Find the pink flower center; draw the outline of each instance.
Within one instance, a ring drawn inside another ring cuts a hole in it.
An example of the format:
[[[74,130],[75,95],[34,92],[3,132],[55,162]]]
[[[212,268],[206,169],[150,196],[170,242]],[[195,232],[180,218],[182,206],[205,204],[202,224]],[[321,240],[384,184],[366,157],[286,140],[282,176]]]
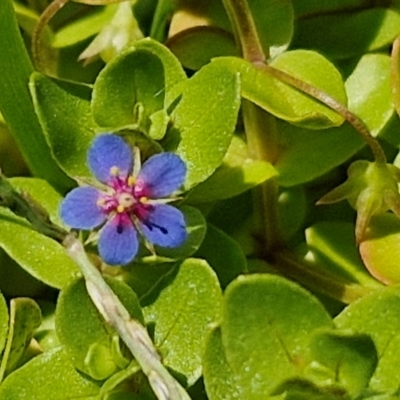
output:
[[[134,176],[128,176],[122,179],[119,175],[118,168],[114,167],[110,171],[111,178],[107,185],[112,189],[111,193],[103,193],[98,200],[98,204],[103,210],[107,214],[113,213],[124,214],[127,216],[134,215],[140,220],[145,220],[150,208],[151,210],[151,205],[146,203],[148,199],[144,195],[146,191],[144,182],[136,182]]]

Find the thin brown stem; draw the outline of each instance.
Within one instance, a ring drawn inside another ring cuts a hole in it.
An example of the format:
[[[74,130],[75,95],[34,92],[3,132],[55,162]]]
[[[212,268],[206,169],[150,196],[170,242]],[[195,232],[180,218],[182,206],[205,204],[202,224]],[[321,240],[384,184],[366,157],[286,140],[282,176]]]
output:
[[[42,54],[42,34],[44,29],[56,13],[67,4],[71,0],[53,0],[43,12],[40,17],[37,23],[33,32],[32,39],[32,51],[33,59],[36,69],[40,71],[45,71],[46,69],[45,63]]]
[[[235,35],[238,43],[240,43],[243,55],[243,58],[251,62],[265,62],[269,54],[265,54],[263,49],[250,11],[246,0],[223,0],[224,5],[230,19],[235,32]]]

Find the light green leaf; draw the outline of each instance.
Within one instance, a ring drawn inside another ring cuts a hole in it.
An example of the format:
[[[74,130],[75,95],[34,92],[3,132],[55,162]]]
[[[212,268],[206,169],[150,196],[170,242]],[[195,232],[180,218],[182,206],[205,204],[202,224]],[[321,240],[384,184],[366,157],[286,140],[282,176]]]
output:
[[[205,261],[196,259],[187,259],[163,278],[159,283],[142,301],[146,324],[154,329],[154,343],[162,355],[164,365],[177,373],[184,379],[187,386],[192,386],[200,376],[202,369],[202,353],[205,338],[209,324],[217,322],[220,315],[221,291],[217,278],[214,272]]]
[[[228,57],[224,57],[213,60],[213,64],[223,66],[229,71],[240,74],[242,96],[277,117],[297,125],[311,129],[324,129],[329,127],[342,125],[344,119],[325,105],[305,94],[287,85],[270,75],[267,70],[259,69],[243,59]],[[271,62],[271,66],[282,70],[293,76],[322,90],[343,104],[348,103],[342,79],[338,70],[325,58],[318,53],[306,50],[297,50],[283,53]],[[323,70],[324,74],[319,73]]]
[[[319,15],[313,18],[298,19],[296,27],[295,34],[293,38],[292,46],[296,47],[312,49],[327,55],[328,57],[337,59],[348,58],[371,51],[379,49],[385,46],[389,46],[400,32],[400,15],[398,11],[393,9],[376,7],[356,12],[338,13],[331,15]]]
[[[171,116],[173,127],[167,134],[167,139],[173,142],[177,141],[176,153],[186,162],[188,170],[185,186],[188,189],[205,180],[220,166],[229,147],[236,124],[240,103],[239,82],[237,74],[232,74],[224,67],[212,63],[200,69],[183,87],[182,96]]]
[[[277,175],[277,172],[271,164],[267,162],[252,159],[249,155],[246,143],[237,136],[233,136],[232,141],[224,158],[221,166],[205,181],[198,185],[190,192],[188,202],[195,203],[207,202],[224,199],[238,195]]]
[[[29,224],[23,219],[16,216],[7,209],[0,209],[0,229],[2,233],[0,236],[0,245],[10,257],[14,259],[20,266],[37,279],[47,284],[56,288],[61,288],[79,272],[77,265],[71,260],[63,246],[51,239],[33,230]],[[49,213],[51,218],[55,223],[59,223],[58,211],[58,207],[61,197],[47,182],[39,179],[31,178],[14,178],[9,181],[18,189],[26,192],[40,204],[42,204]]]
[[[391,60],[389,56],[385,54],[367,54],[361,57],[350,76],[347,79],[345,85],[348,96],[348,109],[361,118],[367,126],[373,136],[377,136],[388,123],[394,112],[394,106],[392,98],[392,87],[390,67]]]
[[[342,313],[335,318],[335,323],[338,328],[350,330],[355,333],[369,335],[372,339],[375,345],[378,355],[378,364],[374,374],[371,379],[369,385],[372,390],[386,392],[398,390],[400,378],[400,371],[398,368],[400,361],[400,339],[399,335],[400,329],[400,291],[398,287],[389,287],[361,299],[345,308]]]
[[[104,322],[88,294],[83,278],[70,283],[60,294],[56,314],[56,330],[60,340],[69,355],[74,366],[91,377],[100,380],[105,379],[118,370],[117,360],[113,354],[112,337],[117,334]],[[112,278],[107,278],[107,282],[133,317],[143,323],[143,318],[136,294],[125,284]]]
[[[205,351],[203,358],[203,367],[204,383],[209,400],[230,400],[241,399],[239,390],[236,386],[234,379],[234,376],[226,359],[222,342],[220,328],[216,327],[209,332],[206,339]]]
[[[114,14],[117,7],[115,4],[111,4],[105,7],[91,7],[94,11],[84,17],[71,22],[57,31],[54,35],[52,46],[58,48],[70,46],[82,41],[94,35],[100,31],[105,24],[109,22]]]
[[[143,39],[111,61],[101,72],[96,80],[93,91],[92,108],[94,119],[100,127],[114,129],[129,126],[136,127],[148,132],[150,125],[150,115],[164,108],[164,105],[170,103],[169,93],[172,87],[187,78],[182,68],[172,53],[163,46],[149,39]]]
[[[310,344],[311,348],[313,361],[310,366],[309,375],[311,379],[313,368],[317,374],[314,378],[322,384],[329,381],[339,384],[354,398],[360,395],[362,391],[366,388],[377,364],[377,356],[374,344],[370,337],[366,335],[356,335],[332,330],[330,331],[324,331],[314,334]],[[325,377],[322,377],[324,371],[326,373]]]
[[[379,282],[372,278],[366,269],[361,259],[355,242],[354,229],[354,224],[345,222],[335,221],[325,221],[317,223],[306,229],[305,234],[308,247],[308,251],[306,258],[318,268],[318,266],[331,271],[336,275],[342,276],[343,278],[352,282],[357,282],[370,287],[380,288],[381,286]]]
[[[36,302],[28,298],[17,298],[10,301],[10,324],[6,347],[1,361],[0,374],[1,380],[5,374],[7,374],[14,370],[17,366],[26,349],[29,345],[34,333],[35,329],[39,327],[41,323],[41,312],[39,307]]]
[[[0,387],[0,398],[3,400],[47,400],[51,399],[64,400],[68,400],[80,398],[87,400],[96,400],[99,392],[99,387],[94,381],[77,372],[71,362],[63,347],[58,347],[50,351],[36,357],[19,369],[8,376]]]
[[[86,162],[86,154],[91,142],[95,135],[95,126],[91,118],[89,98],[92,91],[88,86],[61,81],[54,80],[35,72],[31,77],[30,88],[34,103],[35,109],[53,155],[61,168],[71,177],[84,176],[90,176]]]
[[[226,358],[233,372],[240,391],[240,397],[247,400],[260,399],[264,398],[285,379],[298,375],[304,367],[310,361],[309,346],[310,334],[323,327],[330,328],[333,324],[328,314],[320,303],[310,294],[299,286],[280,277],[266,274],[260,275],[255,274],[241,277],[229,284],[225,292],[223,317],[221,325],[222,341],[225,350]]]
[[[374,277],[385,284],[395,284],[400,283],[400,221],[398,217],[391,213],[387,213],[375,216],[371,219],[365,240],[360,245],[360,254],[365,266]]]

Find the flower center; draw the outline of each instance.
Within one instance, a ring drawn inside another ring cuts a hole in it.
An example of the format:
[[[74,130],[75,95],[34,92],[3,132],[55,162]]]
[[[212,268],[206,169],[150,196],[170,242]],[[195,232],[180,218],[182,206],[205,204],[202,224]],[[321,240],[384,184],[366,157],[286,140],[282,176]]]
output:
[[[123,212],[130,208],[135,204],[136,204],[136,200],[134,196],[130,193],[122,192],[117,197],[118,204],[117,209],[118,212]]]

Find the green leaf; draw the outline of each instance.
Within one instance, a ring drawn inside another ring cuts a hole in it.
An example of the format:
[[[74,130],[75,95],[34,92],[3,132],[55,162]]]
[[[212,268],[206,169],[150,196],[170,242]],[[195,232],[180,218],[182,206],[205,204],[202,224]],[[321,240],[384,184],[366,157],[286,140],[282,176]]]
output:
[[[82,18],[75,20],[58,30],[54,35],[52,45],[57,48],[71,46],[88,38],[98,33],[102,29],[104,25],[110,21],[114,14],[116,9],[116,4],[111,4],[105,7],[92,7],[95,11]]]
[[[350,76],[347,79],[345,85],[348,96],[348,109],[362,119],[369,129],[372,135],[376,137],[388,123],[394,112],[394,104],[392,98],[391,63],[390,57],[385,54],[367,54],[361,57]]]
[[[211,225],[208,225],[206,235],[204,240],[195,257],[204,258],[216,272],[222,288],[224,288],[235,278],[241,274],[247,272],[247,262],[245,256],[237,242],[224,232]]]
[[[113,353],[113,338],[116,334],[111,327],[107,326],[94,305],[87,292],[83,278],[72,282],[62,291],[58,301],[56,316],[56,330],[60,340],[69,355],[74,366],[81,371],[98,380],[105,379],[118,370],[118,360]],[[107,278],[107,282],[133,317],[143,323],[143,315],[136,294],[125,284],[112,278]]]
[[[221,337],[221,331],[218,326],[210,331],[206,338],[205,350],[203,358],[203,365],[204,383],[209,400],[228,400],[241,399],[239,389],[237,388],[234,380],[234,376],[226,359]]]
[[[41,312],[39,307],[36,302],[28,298],[17,298],[10,301],[10,325],[8,333],[7,343],[3,355],[1,362],[0,373],[1,378],[12,371],[17,367],[18,363],[29,345],[34,333],[35,329],[39,327],[41,323]]]
[[[314,132],[283,123],[277,122],[281,135],[281,142],[284,147],[286,143],[291,143],[282,153],[274,166],[279,171],[278,182],[284,186],[294,186],[310,181],[322,175],[347,160],[366,144],[352,126],[346,123],[339,127],[321,131]],[[377,136],[387,127],[394,113],[391,90],[390,59],[388,55],[376,54],[369,54],[361,58],[346,81],[345,85],[348,97],[348,108],[366,123],[372,135]]]
[[[398,217],[393,214],[384,214],[375,216],[371,219],[365,240],[360,245],[360,251],[361,257],[368,271],[378,280],[386,284],[395,284],[400,282],[400,269],[399,265],[400,257],[400,222]]]
[[[373,288],[380,288],[381,286],[376,280],[372,278],[366,269],[361,259],[355,243],[354,230],[354,224],[345,222],[333,221],[323,221],[317,223],[306,229],[305,234],[308,247],[308,252],[306,256],[316,267],[320,266],[343,278],[352,282],[357,282]]]
[[[167,134],[167,140],[178,141],[176,152],[186,162],[188,170],[185,186],[188,189],[205,180],[220,166],[231,142],[237,119],[240,103],[239,82],[237,74],[232,74],[224,67],[211,63],[200,70],[184,85],[180,101],[171,116],[173,127]]]
[[[91,118],[89,98],[91,93],[90,87],[84,85],[61,81],[54,80],[38,73],[33,73],[31,78],[30,87],[36,111],[53,155],[61,168],[71,177],[84,176],[90,176],[86,162],[86,154],[91,142],[95,135],[95,126]]]
[[[342,125],[343,118],[329,108],[318,101],[285,84],[276,78],[269,74],[267,70],[259,69],[243,59],[229,57],[215,59],[212,63],[222,66],[233,73],[240,73],[242,96],[277,117],[297,125],[310,129],[323,129],[334,126]],[[283,70],[293,76],[322,90],[343,104],[348,103],[341,75],[329,61],[318,53],[306,50],[297,50],[283,53],[272,61],[271,66]],[[323,70],[324,74],[319,73]]]
[[[168,41],[168,46],[180,61],[184,67],[193,70],[197,70],[210,62],[213,58],[223,56],[234,56],[238,55],[238,50],[233,37],[230,33],[220,28],[213,26],[196,26],[184,30],[173,36]]]
[[[370,337],[366,335],[352,335],[347,333],[332,331],[323,331],[313,335],[310,345],[313,359],[309,373],[314,369],[321,380],[321,375],[325,372],[325,381],[331,381],[339,384],[354,398],[361,394],[362,390],[366,388],[377,364],[377,356],[374,344]]]
[[[146,324],[154,329],[154,343],[162,355],[164,365],[177,373],[185,382],[187,386],[192,386],[201,375],[202,353],[205,338],[209,324],[217,322],[220,315],[221,291],[216,275],[205,261],[196,259],[187,259],[165,276],[159,283],[142,301]]]
[[[330,58],[337,59],[349,58],[361,54],[379,49],[385,46],[389,46],[400,32],[400,15],[398,11],[392,9],[375,7],[373,8],[352,13],[349,12],[340,14],[317,16],[313,18],[299,19],[297,22],[295,33],[292,44],[293,47],[313,49],[326,55]]]
[[[243,140],[237,136],[233,136],[232,141],[224,158],[221,166],[205,181],[196,186],[189,194],[189,202],[196,203],[207,202],[224,199],[238,195],[277,175],[277,172],[271,164],[264,161],[254,160],[249,156],[247,146]]]
[[[329,316],[321,304],[310,294],[299,286],[280,277],[266,274],[260,275],[255,274],[238,278],[228,286],[225,292],[223,317],[221,325],[222,339],[225,350],[226,358],[232,370],[241,394],[240,398],[244,398],[248,400],[264,398],[284,380],[299,373],[310,360],[309,347],[310,334],[320,328],[329,328],[333,325]]]
[[[76,371],[71,362],[63,347],[57,347],[57,348],[38,356],[8,376],[0,387],[0,398],[3,400],[47,400],[51,399],[64,400],[69,400],[75,398],[79,398],[87,400],[95,400],[99,391],[98,385],[94,382]]]
[[[23,219],[16,216],[7,209],[0,209],[0,229],[2,233],[0,236],[0,247],[23,268],[37,279],[55,288],[61,288],[79,272],[77,265],[70,258],[63,246],[51,239],[33,230],[29,224]],[[58,211],[58,207],[61,197],[48,183],[39,179],[31,178],[14,178],[9,181],[18,190],[25,191],[48,211],[51,218],[55,223],[59,223]]]
[[[364,334],[371,337],[375,345],[378,355],[378,364],[374,374],[370,380],[369,387],[373,390],[385,392],[394,391],[398,390],[400,378],[400,371],[398,367],[400,360],[399,334],[400,330],[400,293],[398,287],[389,287],[365,297],[351,304],[343,310],[344,311],[335,318],[335,323],[338,328],[350,330],[356,334]]]
[[[343,163],[364,146],[365,143],[353,128],[347,122],[340,127],[317,131],[301,128],[279,121],[278,123],[282,143],[290,143],[290,145],[282,152],[274,166],[279,174],[277,178],[278,183],[285,187],[291,187],[309,182],[321,176],[337,166]]]
[[[3,350],[6,342],[8,329],[9,320],[8,311],[7,305],[3,295],[2,295],[0,291],[0,354]]]
[[[114,129],[126,126],[135,126],[148,132],[150,125],[150,116],[159,110],[163,109],[164,105],[170,103],[169,93],[172,87],[186,78],[182,68],[176,58],[163,46],[149,39],[144,39],[120,54],[103,69],[96,80],[93,91],[92,108],[94,120],[101,127]]]
[[[261,0],[249,0],[248,5],[254,21],[258,35],[265,52],[269,53],[271,46],[285,48],[290,42],[292,37],[293,31],[294,14],[292,4],[290,1]],[[272,55],[275,51],[271,51]]]
[[[59,188],[70,187],[72,183],[58,167],[52,157],[35,114],[28,88],[29,76],[34,71],[21,35],[14,13],[12,0],[4,0],[0,8],[0,24],[3,33],[0,37],[0,46],[2,53],[0,60],[0,68],[2,72],[0,76],[0,110],[32,173],[47,180]]]

